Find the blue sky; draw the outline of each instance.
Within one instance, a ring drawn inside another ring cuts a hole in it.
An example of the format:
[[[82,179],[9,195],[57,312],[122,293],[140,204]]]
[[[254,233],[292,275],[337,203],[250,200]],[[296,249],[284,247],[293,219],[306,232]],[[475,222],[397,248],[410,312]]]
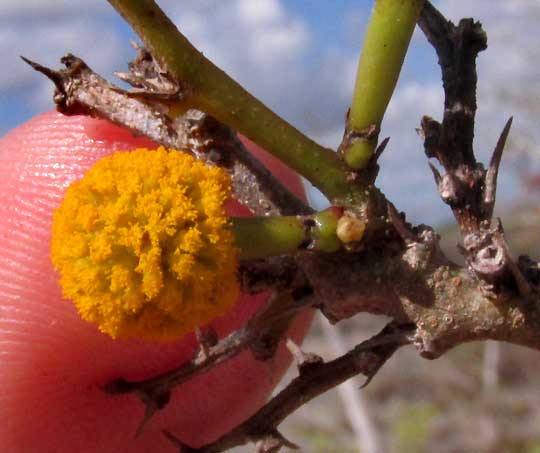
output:
[[[335,147],[342,133],[343,121],[352,91],[357,58],[360,51],[364,29],[373,0],[160,0],[161,4],[192,42],[210,58],[276,111],[309,135],[328,146]],[[52,108],[50,83],[26,67],[17,57],[21,54],[52,67],[59,67],[58,59],[67,51],[77,54],[99,73],[111,78],[114,70],[122,70],[134,54],[128,42],[136,37],[104,0],[0,0],[0,54],[4,62],[0,77],[0,135],[38,113]],[[501,102],[499,93],[507,91],[513,100],[520,91],[512,87],[534,86],[540,94],[539,71],[526,55],[535,55],[540,15],[540,2],[536,0],[442,0],[435,2],[449,18],[456,20],[463,16],[473,16],[483,22],[490,38],[490,49],[480,57],[479,119],[476,145],[486,159],[507,117],[514,113],[518,130],[537,130],[535,115],[518,103]],[[450,219],[449,211],[440,203],[415,130],[423,113],[440,118],[442,111],[442,91],[435,54],[418,31],[414,37],[398,87],[383,126],[383,134],[393,138],[385,157],[379,182],[399,207],[406,209],[414,219],[438,223]],[[503,204],[520,194],[516,173],[509,164],[504,169],[507,186],[503,193]],[[527,140],[515,140],[516,147],[524,149],[536,144],[540,138],[533,133],[526,136]]]

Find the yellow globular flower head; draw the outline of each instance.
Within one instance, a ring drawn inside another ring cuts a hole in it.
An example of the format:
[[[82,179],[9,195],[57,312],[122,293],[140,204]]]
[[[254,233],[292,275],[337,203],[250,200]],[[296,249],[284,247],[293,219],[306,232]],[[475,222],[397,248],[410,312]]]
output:
[[[128,152],[119,152],[99,160],[81,179],[70,186],[61,205],[54,213],[51,248],[52,263],[60,274],[64,297],[73,301],[83,319],[97,324],[100,330],[115,338],[138,338],[160,341],[172,341],[223,314],[236,302],[239,291],[235,276],[237,259],[233,236],[224,205],[230,194],[230,179],[225,171],[216,167],[208,167],[187,154],[162,148],[155,150],[139,149]]]

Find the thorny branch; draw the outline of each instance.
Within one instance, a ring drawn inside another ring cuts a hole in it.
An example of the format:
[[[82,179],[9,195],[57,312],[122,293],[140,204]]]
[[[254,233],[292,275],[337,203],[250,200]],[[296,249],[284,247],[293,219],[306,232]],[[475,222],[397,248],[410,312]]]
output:
[[[269,359],[298,309],[307,305],[318,307],[333,323],[364,312],[387,315],[393,321],[384,331],[341,357],[325,363],[318,356],[306,354],[289,341],[288,345],[299,362],[299,376],[248,420],[213,443],[194,449],[184,445],[170,431],[165,434],[184,452],[217,452],[250,441],[255,443],[261,452],[274,452],[284,445],[293,446],[276,430],[281,421],[304,403],[359,372],[371,379],[388,358],[403,344],[412,343],[423,357],[435,358],[463,342],[490,339],[515,343],[540,350],[540,274],[538,263],[524,255],[514,262],[506,242],[502,225],[492,219],[498,171],[510,123],[504,128],[487,171],[474,157],[473,143],[476,102],[476,56],[488,46],[486,36],[480,24],[470,19],[462,20],[457,26],[448,21],[428,2],[418,23],[436,51],[441,65],[445,95],[445,108],[442,122],[426,117],[421,121],[427,157],[437,159],[444,170],[444,175],[431,165],[442,199],[451,207],[461,229],[468,268],[462,268],[450,262],[441,251],[436,233],[427,226],[412,227],[383,195],[372,197],[375,206],[368,206],[364,215],[373,232],[357,247],[334,253],[298,252],[294,255],[242,263],[238,274],[244,290],[252,293],[273,287],[275,296],[244,328],[220,340],[215,339],[211,331],[200,332],[199,348],[192,360],[162,375],[140,382],[115,381],[107,386],[109,393],[136,393],[147,406],[146,422],[153,413],[166,405],[172,388],[249,348],[262,360]],[[306,214],[311,210],[289,194],[258,164],[251,159],[229,128],[199,112],[190,112],[174,121],[167,116],[167,101],[190,89],[167,75],[144,50],[140,49],[139,57],[130,66],[130,72],[120,76],[136,88],[130,92],[120,90],[93,73],[80,59],[70,56],[63,59],[68,69],[55,71],[30,63],[54,81],[58,91],[55,99],[60,110],[68,114],[80,112],[108,119],[167,146],[187,148],[199,157],[230,169],[234,181],[236,196],[257,214],[280,213]]]
[[[291,445],[277,430],[280,423],[291,413],[307,402],[339,384],[351,377],[361,374],[367,377],[368,382],[399,347],[409,343],[411,331],[410,327],[398,327],[394,325],[388,325],[379,334],[359,345],[341,357],[325,363],[319,356],[311,355],[308,360],[297,361],[299,375],[293,380],[277,395],[250,418],[233,430],[214,442],[198,449],[190,448],[184,445],[169,433],[169,438],[179,446],[181,453],[218,453],[248,442],[259,442],[258,447],[261,452],[278,451],[272,448]]]
[[[483,289],[498,297],[510,286],[517,289],[522,296],[528,296],[532,289],[511,257],[500,221],[492,228],[492,218],[496,195],[497,176],[504,148],[511,124],[511,118],[507,123],[497,143],[488,170],[476,160],[473,148],[475,117],[477,107],[476,98],[477,77],[475,64],[478,53],[487,48],[487,37],[480,23],[470,19],[462,19],[457,26],[443,17],[431,4],[427,3],[421,14],[419,25],[436,51],[441,69],[445,96],[445,108],[442,124],[427,116],[422,119],[425,152],[428,157],[437,159],[444,169],[446,174],[441,175],[434,165],[430,164],[443,201],[451,207],[463,235],[462,251],[470,268],[484,284]]]
[[[133,92],[123,90],[111,84],[92,71],[83,60],[68,53],[61,61],[67,69],[55,71],[23,58],[31,66],[51,79],[56,87],[54,98],[58,111],[67,114],[86,114],[102,118],[128,128],[138,135],[144,135],[167,147],[190,151],[197,157],[211,164],[218,165],[230,170],[235,198],[258,215],[279,214],[285,215],[310,214],[314,211],[291,193],[255,158],[247,151],[234,132],[208,115],[192,109],[173,121],[166,114],[166,102],[173,97],[182,96],[182,88],[170,81],[145,50],[139,47],[139,56],[130,65],[130,74],[121,74],[121,78],[135,85],[137,89]],[[152,81],[144,84],[145,90],[141,90],[142,78]]]
[[[300,310],[310,305],[311,298],[300,289],[275,293],[263,307],[252,318],[245,327],[232,333],[219,341],[212,329],[202,330],[197,331],[199,347],[192,360],[182,364],[176,368],[142,381],[131,382],[121,378],[111,382],[105,386],[105,391],[110,394],[115,395],[130,393],[137,394],[146,407],[145,415],[136,434],[138,434],[155,413],[165,407],[169,402],[172,389],[186,381],[195,375],[204,373],[223,362],[236,356],[246,348],[250,348],[255,356],[262,360],[273,356],[278,345],[290,324]]]

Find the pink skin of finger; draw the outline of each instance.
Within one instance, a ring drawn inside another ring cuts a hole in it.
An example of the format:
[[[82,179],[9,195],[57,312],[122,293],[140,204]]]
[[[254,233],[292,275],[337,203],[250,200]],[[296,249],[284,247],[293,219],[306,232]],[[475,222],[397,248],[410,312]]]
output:
[[[144,406],[135,395],[109,396],[102,390],[103,385],[118,377],[134,380],[149,377],[172,368],[192,357],[196,346],[195,336],[191,334],[174,343],[154,343],[132,340],[114,340],[80,319],[72,303],[62,299],[58,277],[50,262],[50,233],[53,209],[58,206],[68,185],[80,177],[98,159],[114,151],[157,146],[146,139],[133,137],[131,133],[104,121],[80,116],[67,117],[51,112],[39,116],[0,139],[0,406],[0,451],[13,453],[70,452],[90,453],[147,452],[174,452],[178,450],[163,436],[163,429],[168,430],[188,445],[199,446],[220,436],[255,412],[265,402],[291,362],[291,357],[282,343],[274,359],[266,362],[258,361],[247,351],[174,389],[169,405],[154,416],[137,439],[134,435],[144,413]],[[212,324],[222,337],[243,325],[266,299],[267,295],[248,296],[243,294],[232,311]],[[303,196],[301,184],[297,176],[259,148],[246,141],[250,149],[294,192]],[[312,316],[311,311],[304,311],[293,323],[288,336],[300,343],[307,332]],[[246,209],[235,203],[229,210],[232,215],[244,215]]]

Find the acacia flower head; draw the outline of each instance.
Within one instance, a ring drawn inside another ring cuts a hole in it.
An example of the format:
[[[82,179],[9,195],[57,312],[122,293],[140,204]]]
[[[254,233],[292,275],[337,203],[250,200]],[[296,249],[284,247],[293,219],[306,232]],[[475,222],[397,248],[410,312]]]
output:
[[[100,330],[115,338],[139,338],[162,341],[174,340],[225,313],[237,299],[238,289],[235,276],[237,260],[233,237],[224,205],[230,194],[230,179],[225,171],[216,167],[208,167],[187,154],[162,148],[155,150],[139,149],[128,152],[118,152],[100,160],[81,179],[70,186],[61,205],[54,213],[51,248],[52,263],[59,273],[64,297],[73,301],[83,319],[97,324]]]

